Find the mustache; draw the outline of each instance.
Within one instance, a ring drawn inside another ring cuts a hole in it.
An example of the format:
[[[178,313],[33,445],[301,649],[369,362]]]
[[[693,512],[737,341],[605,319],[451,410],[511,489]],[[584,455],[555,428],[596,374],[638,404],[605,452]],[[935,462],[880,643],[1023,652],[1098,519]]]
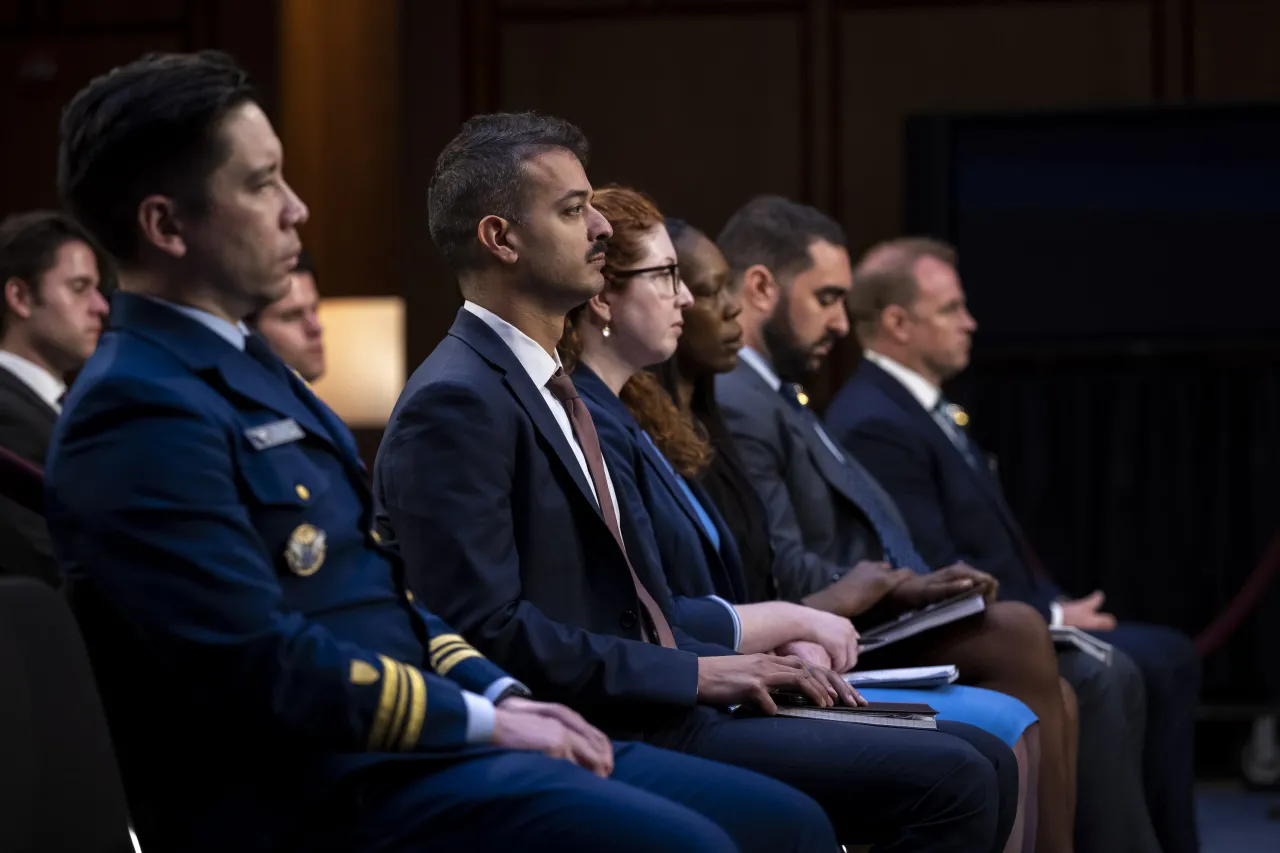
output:
[[[587,256],[587,261],[590,262],[598,258],[605,256],[607,249],[607,243],[603,240],[598,240],[593,243],[592,247]]]

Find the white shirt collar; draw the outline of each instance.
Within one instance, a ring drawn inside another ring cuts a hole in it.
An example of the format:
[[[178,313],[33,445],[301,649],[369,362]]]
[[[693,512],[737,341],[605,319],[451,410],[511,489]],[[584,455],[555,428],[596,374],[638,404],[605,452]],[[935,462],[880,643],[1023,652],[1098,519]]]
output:
[[[463,307],[488,325],[509,347],[536,386],[542,389],[561,366],[561,362],[558,353],[550,356],[542,346],[517,328],[492,312],[477,304],[466,300]]]
[[[23,357],[8,351],[0,350],[0,366],[6,368],[31,389],[39,397],[57,412],[61,412],[60,399],[65,392],[67,387],[64,381],[41,366]]]
[[[774,391],[780,391],[782,384],[781,380],[764,357],[759,352],[748,346],[744,346],[739,352],[739,358],[758,373]]]
[[[864,357],[898,380],[920,403],[929,412],[933,412],[941,396],[941,390],[919,373],[880,353],[870,349],[864,349]]]
[[[203,325],[239,350],[244,351],[246,338],[251,332],[243,321],[234,324],[227,320],[205,311],[191,307],[148,296],[143,296],[151,301],[165,306]]]

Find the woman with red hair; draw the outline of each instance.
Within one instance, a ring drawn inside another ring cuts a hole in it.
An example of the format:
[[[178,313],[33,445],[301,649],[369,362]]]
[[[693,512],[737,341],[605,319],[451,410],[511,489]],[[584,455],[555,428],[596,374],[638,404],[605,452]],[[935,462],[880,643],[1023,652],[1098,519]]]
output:
[[[661,568],[675,594],[723,603],[734,623],[733,646],[742,653],[769,652],[796,655],[813,664],[847,671],[857,663],[857,634],[848,618],[783,601],[749,602],[735,542],[695,478],[712,457],[707,439],[676,407],[659,380],[645,368],[667,361],[676,351],[683,328],[683,313],[695,300],[680,276],[677,256],[659,209],[641,193],[620,186],[598,190],[592,202],[611,224],[614,234],[607,247],[604,291],[570,314],[559,352],[592,416],[622,505],[631,517],[627,553]],[[1030,709],[1013,697],[977,688],[952,686],[935,691],[864,690],[871,701],[916,701],[933,705],[942,720],[968,723],[992,733],[1010,745],[1019,744],[1037,721]],[[673,608],[677,622],[700,639],[716,642],[684,617],[679,603]],[[1010,835],[1015,810],[1010,802],[1001,839]],[[1022,774],[1029,786],[1037,776],[1034,766]],[[985,736],[970,729],[967,739]]]

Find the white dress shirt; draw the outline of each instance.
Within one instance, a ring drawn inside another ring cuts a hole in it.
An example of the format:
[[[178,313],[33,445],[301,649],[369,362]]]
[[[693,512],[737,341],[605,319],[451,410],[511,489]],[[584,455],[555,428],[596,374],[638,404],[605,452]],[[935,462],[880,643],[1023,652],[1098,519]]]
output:
[[[547,387],[547,382],[562,365],[558,355],[549,355],[540,345],[514,326],[481,306],[467,300],[463,308],[483,321],[506,343],[540,392],[565,436],[581,468],[594,496],[598,497],[583,451],[572,429],[572,425],[564,406]],[[715,596],[709,596],[727,609],[734,626],[734,650],[741,642],[741,622],[736,610],[728,601]],[[621,532],[620,512],[613,483],[607,464],[601,459],[614,509],[615,520]]]
[[[960,443],[963,439],[953,422],[935,410],[941,395],[941,390],[935,385],[916,371],[903,365],[895,360],[871,349],[865,349],[864,356],[867,360],[875,364],[902,384],[920,403],[939,425],[948,438],[958,449],[962,447]],[[1050,602],[1050,625],[1055,627],[1063,624],[1064,611],[1061,602]]]
[[[478,304],[466,300],[464,308],[484,322],[506,343],[541,394],[557,423],[560,427],[580,466],[593,495],[599,500],[583,451],[572,428],[572,424],[564,406],[547,387],[547,383],[562,365],[558,354],[550,355],[538,343],[514,326]],[[607,466],[602,460],[614,512],[615,523],[621,531],[621,525],[615,489]]]
[[[63,380],[43,367],[23,357],[8,351],[0,350],[0,366],[13,374],[56,412],[61,413],[61,399],[67,387]]]
[[[942,396],[941,389],[915,370],[907,367],[891,358],[871,349],[864,349],[864,358],[875,364],[903,385],[939,425],[952,443],[963,452],[965,448],[964,439],[951,419],[937,410],[938,403]]]

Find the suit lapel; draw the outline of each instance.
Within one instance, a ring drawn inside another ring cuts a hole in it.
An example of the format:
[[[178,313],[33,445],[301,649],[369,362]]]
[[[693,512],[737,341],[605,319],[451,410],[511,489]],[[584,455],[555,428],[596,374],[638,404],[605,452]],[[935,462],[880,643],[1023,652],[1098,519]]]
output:
[[[636,423],[631,429],[633,437],[640,445],[645,463],[661,481],[666,491],[696,528],[706,544],[711,544],[696,511],[676,479],[676,475],[667,467],[667,463],[660,453],[651,443],[647,436],[640,434],[643,432]]]
[[[58,412],[53,408],[20,378],[5,367],[0,366],[0,387],[6,390],[12,395],[27,404],[35,419],[47,423],[50,432],[57,418]]]
[[[797,410],[753,368],[741,359],[734,372],[739,374],[766,400],[769,407],[781,411],[783,415],[799,434],[820,475],[828,485],[856,507],[861,508],[858,497],[847,480],[848,474],[843,463],[835,457],[819,436],[815,427],[818,419],[805,410]]]
[[[170,352],[189,369],[222,390],[249,400],[282,417],[292,418],[308,434],[333,447],[338,447],[339,441],[291,387],[250,356],[201,323],[169,307],[127,292],[117,292],[113,297],[108,321],[113,331],[142,338]]]
[[[338,449],[338,439],[293,389],[285,385],[251,357],[231,347],[216,365],[217,375],[228,390],[284,417],[294,419],[304,431]]]
[[[730,552],[736,556],[736,550],[731,546],[732,536],[718,516],[705,493],[697,483],[686,478],[686,483],[702,505],[705,512],[716,526],[722,545],[719,549],[708,534],[701,518],[674,474],[668,467],[666,461],[645,435],[640,435],[639,425],[635,423],[633,434],[640,445],[645,462],[658,476],[666,491],[681,509],[696,530],[713,570],[720,571],[735,597],[735,601],[743,601],[743,584],[740,580],[741,570],[740,561],[736,572],[728,566],[724,554]]]
[[[581,365],[575,370],[574,380],[582,396],[624,426],[632,443],[640,448],[643,463],[658,479],[667,493],[691,522],[708,557],[710,572],[721,572],[723,583],[718,583],[714,577],[709,579],[715,589],[730,589],[730,596],[736,603],[745,600],[745,581],[742,577],[742,568],[730,532],[711,502],[709,497],[696,481],[685,478],[686,483],[716,527],[721,543],[719,549],[708,534],[697,511],[668,462],[641,427],[625,404],[587,367]]]
[[[918,420],[928,436],[941,453],[951,455],[967,473],[978,489],[997,511],[1005,525],[1018,540],[1022,541],[1022,532],[1005,501],[998,481],[989,469],[972,467],[939,423],[900,382],[874,363],[864,360],[858,372],[865,373],[867,379],[910,417]],[[976,443],[970,441],[971,451],[980,462],[986,460],[986,455]]]
[[[698,481],[690,479],[687,483],[716,528],[721,544],[719,549],[714,548],[709,537],[704,536],[704,542],[716,556],[714,563],[724,574],[727,587],[731,592],[732,603],[748,603],[745,574],[734,536],[709,495]],[[703,532],[702,525],[698,524],[699,532]]]
[[[486,323],[464,308],[459,310],[450,334],[468,345],[489,363],[503,372],[505,384],[529,416],[542,439],[548,443],[584,497],[593,507],[603,521],[600,507],[563,430],[551,411],[548,402],[510,348]]]
[[[816,428],[817,418],[806,413],[792,410],[788,414],[798,420],[800,429],[810,454],[820,474],[827,483],[855,506],[861,509],[861,500],[856,491],[850,487],[849,474],[846,465],[835,456],[819,435]]]

